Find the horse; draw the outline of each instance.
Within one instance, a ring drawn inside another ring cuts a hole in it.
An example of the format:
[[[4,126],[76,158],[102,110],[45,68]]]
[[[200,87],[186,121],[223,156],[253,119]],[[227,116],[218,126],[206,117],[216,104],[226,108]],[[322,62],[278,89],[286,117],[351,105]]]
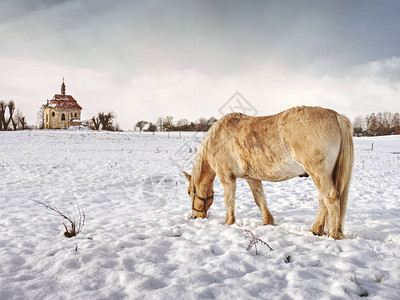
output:
[[[336,239],[344,239],[343,226],[354,158],[353,131],[351,123],[347,117],[327,108],[302,106],[289,109],[275,115],[255,117],[239,113],[228,114],[214,123],[205,136],[196,153],[191,174],[184,172],[185,177],[189,181],[188,190],[192,203],[192,218],[205,218],[214,200],[213,182],[217,175],[223,187],[226,212],[225,224],[230,225],[235,223],[235,195],[237,178],[244,178],[249,185],[255,201],[261,212],[264,225],[274,225],[273,217],[268,209],[261,181],[278,182],[301,176],[310,175],[319,195],[319,206],[316,218],[311,229],[312,234],[320,236],[325,235],[325,223],[328,231],[328,235]]]

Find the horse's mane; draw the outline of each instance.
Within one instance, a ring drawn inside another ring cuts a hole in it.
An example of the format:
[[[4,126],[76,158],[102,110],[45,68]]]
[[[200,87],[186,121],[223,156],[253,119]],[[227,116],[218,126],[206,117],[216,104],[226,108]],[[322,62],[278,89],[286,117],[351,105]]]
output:
[[[192,182],[198,183],[200,178],[204,162],[207,162],[209,154],[213,151],[217,151],[216,147],[218,147],[216,140],[222,124],[224,120],[233,118],[234,119],[239,118],[244,115],[240,113],[231,113],[221,118],[212,125],[205,136],[204,136],[203,140],[198,149],[194,160],[192,172],[191,176],[192,178]]]
[[[199,182],[203,165],[204,162],[207,161],[207,157],[212,147],[215,137],[216,131],[217,133],[219,129],[221,124],[226,117],[226,116],[221,118],[212,125],[204,137],[199,147],[195,156],[191,177],[192,177],[192,182]]]

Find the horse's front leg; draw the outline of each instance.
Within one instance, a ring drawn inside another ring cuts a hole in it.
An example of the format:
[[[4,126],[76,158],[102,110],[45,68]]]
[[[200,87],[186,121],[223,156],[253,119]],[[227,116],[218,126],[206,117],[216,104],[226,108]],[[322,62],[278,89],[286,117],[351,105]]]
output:
[[[234,213],[235,205],[235,199],[236,183],[236,179],[231,179],[226,181],[221,179],[221,181],[224,191],[224,197],[226,209],[226,215],[225,224],[230,225],[234,224],[235,222],[235,211]]]
[[[272,225],[274,224],[274,220],[272,216],[267,207],[267,205],[263,189],[262,183],[260,180],[252,179],[248,179],[246,180],[249,185],[253,195],[255,201],[261,212],[263,220],[263,224],[266,225]]]

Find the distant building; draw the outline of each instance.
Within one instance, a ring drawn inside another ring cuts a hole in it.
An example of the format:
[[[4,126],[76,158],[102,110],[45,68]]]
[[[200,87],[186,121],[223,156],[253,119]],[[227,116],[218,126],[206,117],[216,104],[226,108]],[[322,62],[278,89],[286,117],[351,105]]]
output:
[[[51,100],[47,100],[47,104],[44,106],[45,114],[45,129],[66,129],[70,127],[68,126],[75,125],[81,123],[81,112],[82,108],[77,102],[71,95],[66,95],[66,86],[63,78],[63,82],[61,86],[61,94],[55,94]]]

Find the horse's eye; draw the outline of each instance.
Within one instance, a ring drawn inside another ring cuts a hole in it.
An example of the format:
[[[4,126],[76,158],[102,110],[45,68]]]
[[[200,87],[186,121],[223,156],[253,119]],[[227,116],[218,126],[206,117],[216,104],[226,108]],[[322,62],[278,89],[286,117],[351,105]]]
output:
[[[190,195],[190,191],[188,191],[188,195]]]

